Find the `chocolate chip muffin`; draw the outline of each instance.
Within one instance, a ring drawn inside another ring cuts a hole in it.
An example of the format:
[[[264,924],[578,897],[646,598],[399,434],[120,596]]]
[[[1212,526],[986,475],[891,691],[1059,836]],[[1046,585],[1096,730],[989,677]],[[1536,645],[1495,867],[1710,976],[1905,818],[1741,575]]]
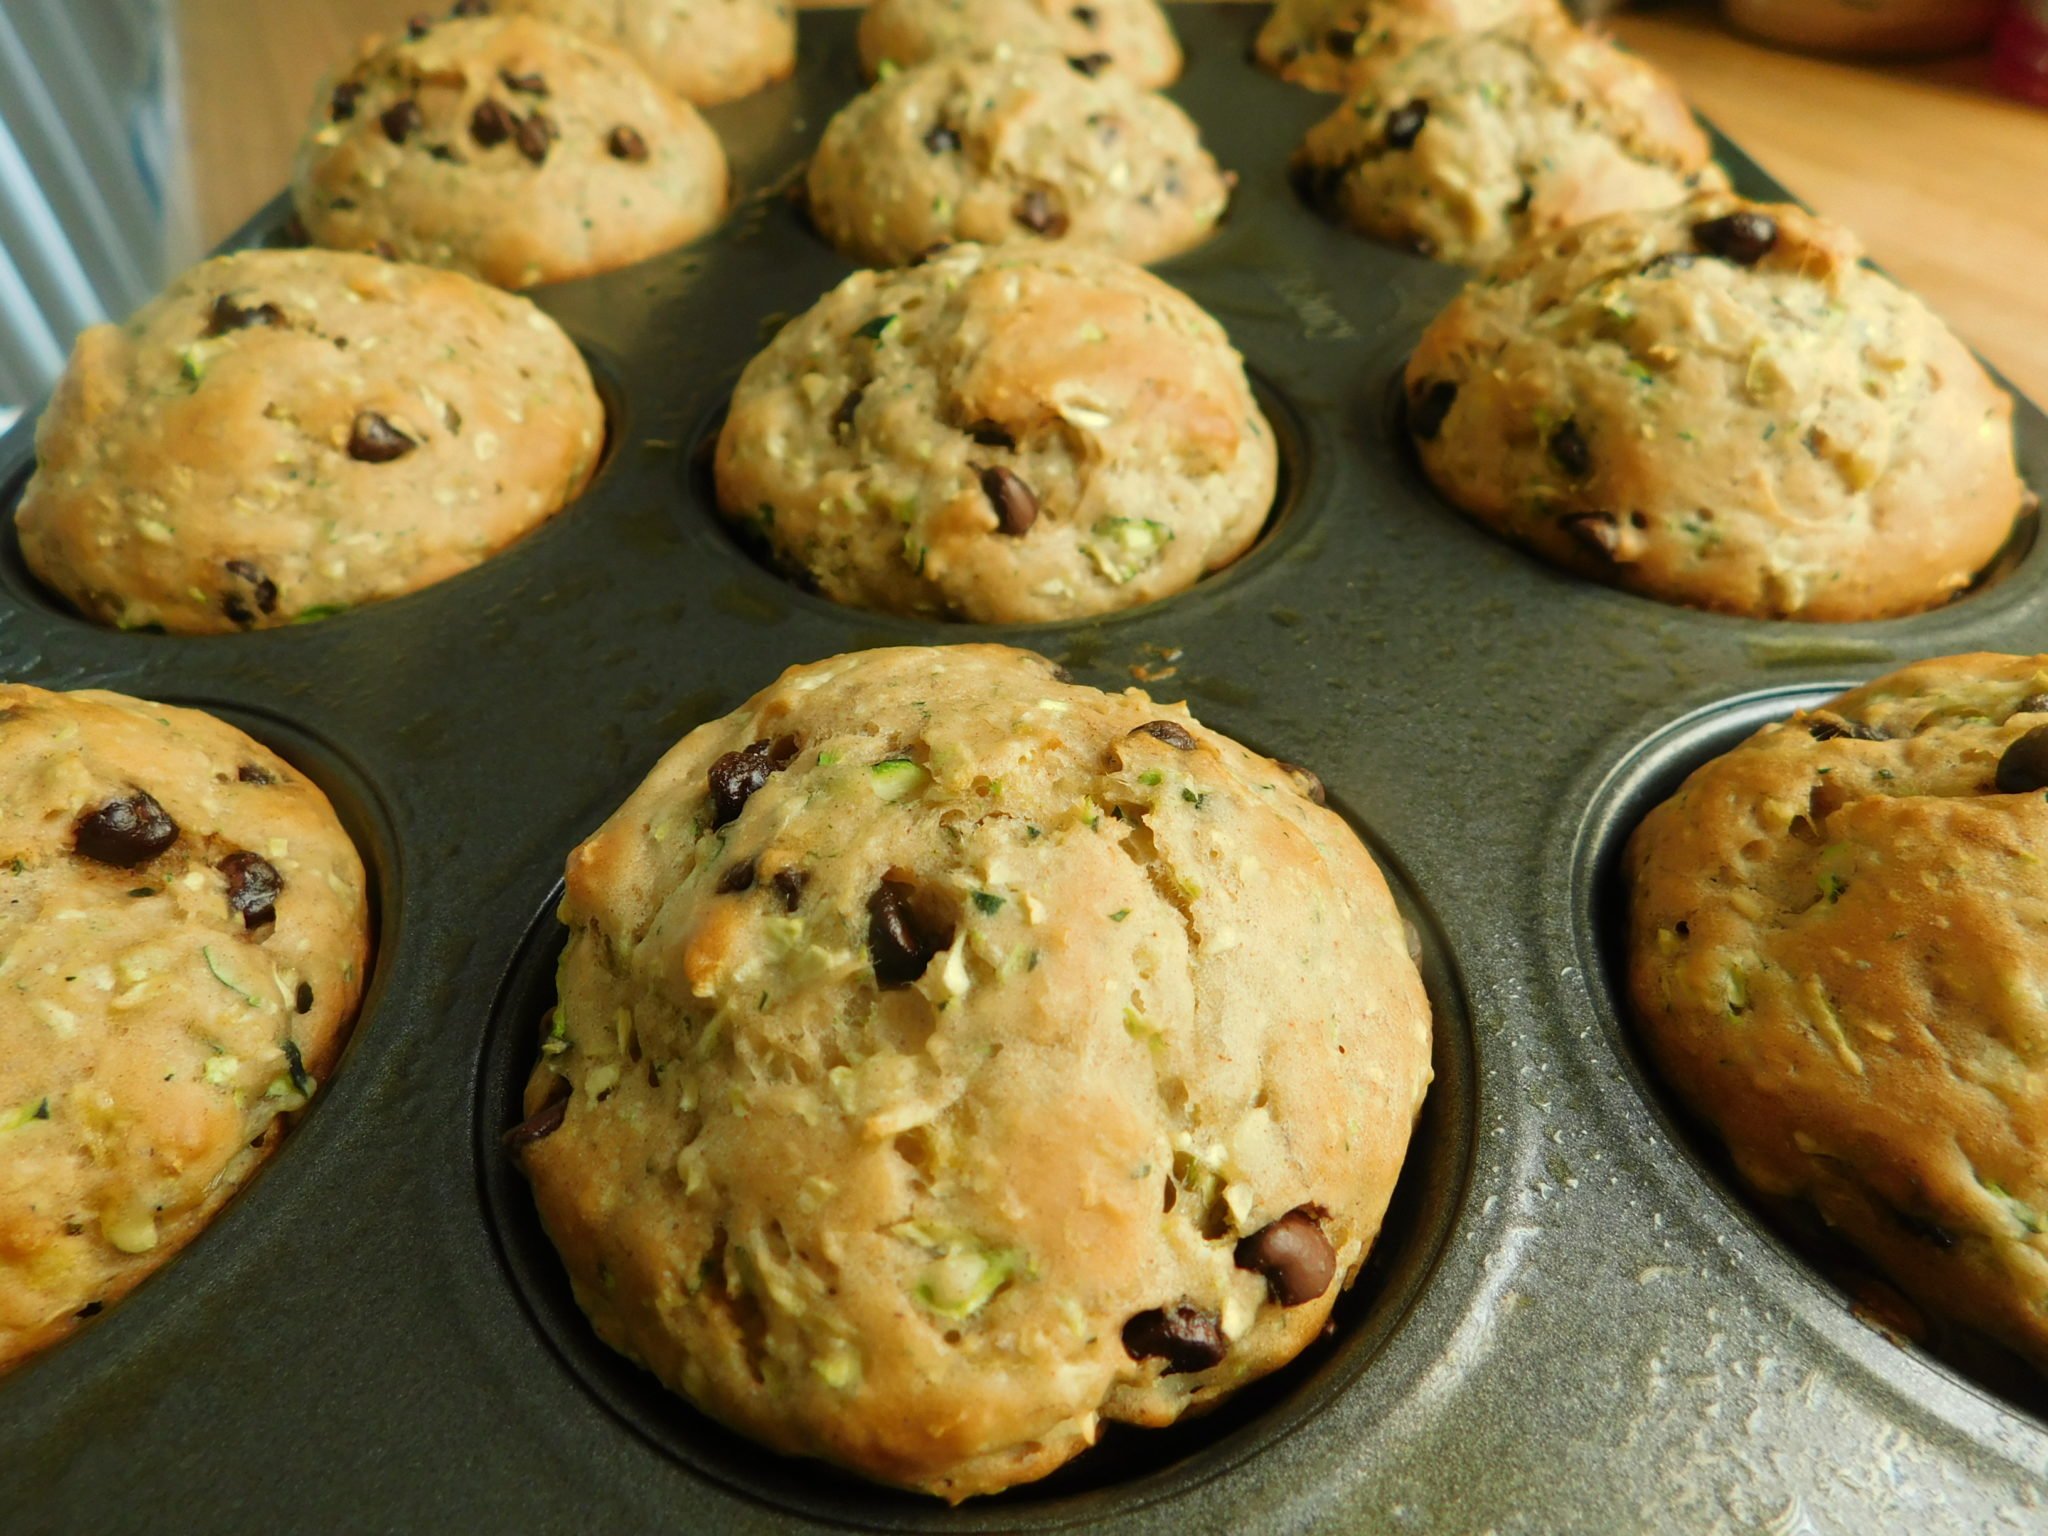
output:
[[[1256,39],[1255,58],[1264,68],[1296,84],[1320,91],[1349,92],[1361,87],[1369,69],[1431,38],[1462,32],[1478,31],[1526,20],[1558,20],[1566,15],[1556,0],[1278,0]]]
[[[473,567],[551,517],[585,486],[603,450],[605,414],[582,356],[557,326],[528,302],[453,273],[344,252],[251,251],[210,260],[187,272],[125,324],[84,332],[37,431],[38,467],[15,513],[22,551],[33,573],[90,617],[111,625],[207,634],[304,622],[427,586]]]
[[[1863,264],[1854,236],[1793,206],[1759,206],[1719,192],[1662,210],[1618,214],[1524,246],[1471,286],[1427,329],[1407,368],[1408,424],[1425,468],[1442,493],[1478,520],[1568,569],[1665,601],[1747,616],[1824,621],[1877,619],[1931,608],[1962,592],[2007,542],[2027,495],[2014,468],[2010,399],[1924,304]]]
[[[871,0],[862,18],[858,38],[862,63],[871,79],[890,66],[905,68],[946,52],[1007,45],[1020,50],[1049,50],[1065,56],[1074,70],[1089,77],[1113,72],[1144,88],[1161,88],[1178,78],[1183,62],[1177,39],[1157,0],[896,0]]]
[[[1085,77],[1055,54],[998,50],[976,54],[950,54],[890,75],[834,116],[808,169],[809,210],[818,227],[845,255],[875,265],[899,265],[947,243],[1062,241],[1108,250],[1136,263],[1161,260],[1207,239],[1227,208],[1231,183],[1202,146],[1196,125],[1175,104],[1112,75]]]
[[[0,1009],[0,1373],[61,1338],[130,1290],[193,1238],[263,1160],[332,1070],[362,994],[370,940],[365,868],[322,793],[267,749],[209,715],[99,692],[58,693],[0,683],[0,947],[7,999]]]
[[[1159,1427],[1283,1366],[1316,1336],[1376,1238],[1430,1075],[1430,1014],[1398,914],[1374,861],[1306,775],[1253,754],[1169,704],[1072,685],[1040,658],[1000,646],[877,650],[796,668],[733,714],[689,735],[569,863],[559,1004],[513,1133],[545,1222],[598,1334],[711,1414],[772,1446],[956,1501],[1041,1477],[1093,1443],[1106,1420]]]
[[[616,46],[638,62],[657,83],[697,105],[708,106],[743,97],[787,77],[794,70],[797,30],[792,7],[783,0],[496,0],[488,9],[501,14],[524,12]]]
[[[2048,658],[1978,654],[1921,662],[1762,732],[1694,773],[1675,797],[1648,816],[1629,844],[1629,986],[1636,1024],[1670,1087],[1726,1142],[1739,1175],[1769,1201],[1807,1202],[1926,1308],[1994,1336],[2048,1371],[2048,1032],[2048,924],[2037,852],[2048,837]]]
[[[414,24],[402,38],[368,40],[355,62],[322,91],[299,156],[292,190],[296,211],[314,243],[339,249],[368,250],[458,270],[508,288],[555,282],[620,268],[685,243],[717,224],[728,201],[728,172],[722,147],[694,108],[655,83],[631,59],[607,45],[527,17],[481,17]]]
[[[1451,262],[1482,266],[1503,257],[1517,242],[1620,210],[1666,206],[1701,190],[1726,190],[1726,177],[1712,161],[1711,145],[1676,88],[1660,72],[1562,19],[1548,19],[1485,32],[1453,33],[1361,61],[1352,97],[1310,133],[1293,161],[1298,185],[1334,218],[1369,236]]]
[[[716,450],[720,510],[781,563],[837,602],[886,611],[996,623],[1070,618],[1135,606],[1179,591],[1238,557],[1257,538],[1275,498],[1277,446],[1223,329],[1193,302],[1141,269],[1096,251],[959,245],[914,268],[855,274],[784,330],[743,372]]]

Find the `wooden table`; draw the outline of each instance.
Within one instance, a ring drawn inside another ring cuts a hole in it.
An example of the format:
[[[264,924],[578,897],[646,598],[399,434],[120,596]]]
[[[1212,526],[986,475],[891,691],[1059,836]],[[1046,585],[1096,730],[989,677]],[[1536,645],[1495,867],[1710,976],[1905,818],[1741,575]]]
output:
[[[1847,65],[1766,50],[1724,32],[1707,5],[1686,3],[1623,16],[1614,29],[1627,44],[1670,70],[1709,116],[1812,205],[1858,229],[1874,256],[1940,310],[1966,338],[2037,399],[2048,402],[2048,135],[2048,113],[1996,97],[1983,84],[1981,59],[1884,68]],[[202,235],[216,241],[282,185],[314,82],[360,31],[391,26],[435,0],[177,0],[189,130]]]

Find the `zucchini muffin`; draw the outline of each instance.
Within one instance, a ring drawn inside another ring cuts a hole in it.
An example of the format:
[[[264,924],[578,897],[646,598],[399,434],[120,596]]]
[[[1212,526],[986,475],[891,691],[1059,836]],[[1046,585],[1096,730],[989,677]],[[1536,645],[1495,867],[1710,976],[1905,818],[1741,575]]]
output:
[[[84,332],[37,431],[38,467],[15,514],[24,558],[37,577],[100,623],[192,633],[228,632],[304,622],[430,585],[475,566],[551,517],[584,488],[604,448],[605,414],[582,356],[556,324],[527,301],[453,273],[341,252],[256,250],[209,260],[187,272],[125,324]]]
[[[1285,1365],[1318,1334],[1376,1238],[1430,1077],[1430,1013],[1397,910],[1373,859],[1309,778],[1201,727],[1182,707],[1074,685],[1028,652],[978,646],[871,651],[796,668],[732,715],[690,734],[568,864],[559,1001],[512,1145],[598,1335],[716,1417],[782,1452],[826,1458],[872,1478],[959,1501],[1043,1476],[1094,1443],[1105,1420],[1162,1427]]]
[[[1555,0],[1278,0],[1257,37],[1253,56],[1263,67],[1285,79],[1314,90],[1348,93],[1359,89],[1374,66],[1430,39],[1456,33],[1480,31],[1528,20],[1562,20],[1566,14]]]
[[[1349,100],[1310,132],[1293,162],[1298,183],[1325,211],[1362,234],[1451,262],[1481,267],[1501,258],[1518,242],[1613,212],[1670,205],[1700,190],[1726,190],[1726,177],[1712,161],[1711,145],[1676,88],[1662,73],[1564,20],[1550,19],[1484,32],[1451,34],[1362,62]]]
[[[791,75],[795,61],[797,30],[793,8],[784,0],[495,0],[487,9],[499,14],[529,14],[614,45],[640,64],[658,84],[698,106],[714,105],[748,95]]]
[[[57,693],[0,683],[0,960],[8,1001],[0,1010],[0,1374],[59,1339],[131,1289],[197,1235],[271,1150],[332,1069],[358,1008],[371,941],[364,865],[321,792],[265,748],[212,716],[100,692]]]
[[[1426,331],[1407,368],[1408,425],[1426,471],[1445,496],[1480,522],[1569,570],[1667,602],[1758,618],[1840,621],[1880,619],[1936,607],[1962,592],[1997,556],[2029,498],[2015,468],[2010,399],[1922,302],[1864,264],[1854,236],[1793,206],[1762,206],[1719,192],[1661,210],[1620,213],[1523,246],[1469,286]]]
[[[1075,248],[959,245],[914,268],[856,274],[783,330],[743,373],[716,449],[719,507],[776,558],[837,602],[898,613],[991,622],[1052,620],[1109,612],[1171,595],[1233,560],[1256,540],[1275,498],[1277,446],[1223,328],[1183,294],[1118,258]]]
[[[1203,147],[1195,123],[1173,103],[1112,74],[1089,78],[1054,53],[1001,50],[977,54],[949,54],[891,75],[841,110],[829,124],[808,170],[808,207],[819,230],[849,257],[873,265],[900,265],[942,245],[968,240],[984,243],[1060,241],[1107,250],[1140,264],[1164,259],[1206,240],[1224,214],[1232,185]]]
[[[659,86],[623,52],[529,17],[460,16],[437,24],[416,21],[401,38],[369,38],[352,65],[323,89],[299,153],[292,191],[297,214],[315,245],[370,251],[462,271],[506,288],[556,282],[621,268],[690,241],[713,227],[725,212],[729,187],[725,156],[717,138],[692,105]]]
[[[1700,769],[1641,825],[1629,845],[1629,984],[1636,1024],[1668,1084],[1726,1142],[1740,1177],[1768,1200],[1807,1202],[1926,1308],[1995,1337],[2048,1371],[2048,926],[2039,851],[2048,838],[2048,658],[1978,654],[1921,662],[1772,727]]]
[[[1019,50],[1047,50],[1063,55],[1075,71],[1091,77],[1113,72],[1144,88],[1159,89],[1175,81],[1184,61],[1172,27],[1157,0],[872,0],[862,16],[857,39],[863,66],[871,80],[889,67],[906,68],[946,52],[986,50],[1003,44]]]

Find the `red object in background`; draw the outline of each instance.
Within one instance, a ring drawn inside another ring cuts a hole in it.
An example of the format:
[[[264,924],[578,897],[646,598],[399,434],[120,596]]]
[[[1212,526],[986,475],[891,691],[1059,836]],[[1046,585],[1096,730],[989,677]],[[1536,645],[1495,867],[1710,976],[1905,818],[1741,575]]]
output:
[[[1994,38],[1993,76],[2000,88],[2042,106],[2048,106],[2048,0],[2012,0]]]

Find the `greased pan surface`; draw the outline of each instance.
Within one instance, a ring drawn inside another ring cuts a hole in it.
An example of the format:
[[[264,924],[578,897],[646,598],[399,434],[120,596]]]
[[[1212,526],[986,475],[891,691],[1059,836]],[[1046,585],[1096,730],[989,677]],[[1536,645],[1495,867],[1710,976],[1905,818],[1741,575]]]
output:
[[[0,566],[0,674],[53,687],[99,685],[219,711],[294,758],[331,791],[374,868],[382,934],[371,996],[343,1065],[271,1164],[183,1256],[71,1341],[0,1382],[0,1470],[8,1531],[876,1530],[1911,1531],[2041,1528],[2048,1519],[2048,1428],[2023,1408],[1858,1322],[1836,1289],[1735,1196],[1645,1076],[1614,1006],[1607,924],[1618,841],[1679,772],[1768,717],[1913,656],[2048,645],[2048,552],[2022,548],[1987,590],[1925,617],[1828,629],[1689,614],[1564,577],[1478,530],[1433,496],[1399,442],[1391,381],[1460,274],[1338,233],[1294,201],[1285,157],[1332,100],[1287,88],[1244,63],[1261,8],[1176,6],[1190,66],[1175,95],[1242,183],[1230,222],[1210,245],[1160,269],[1228,325],[1287,444],[1287,495],[1268,539],[1238,566],[1177,599],[1099,622],[983,632],[836,609],[757,567],[716,522],[699,449],[769,317],[800,312],[848,270],[780,195],[829,115],[858,88],[852,15],[806,15],[798,79],[714,114],[749,198],[721,232],[684,254],[537,295],[593,358],[613,414],[608,465],[578,506],[485,567],[425,592],[308,627],[207,640],[108,633],[67,615],[34,588],[7,536]],[[555,894],[564,857],[687,729],[736,705],[789,664],[873,644],[957,641],[987,634],[1035,647],[1105,688],[1174,665],[1153,687],[1259,749],[1313,766],[1374,847],[1420,931],[1438,1023],[1437,1080],[1379,1257],[1340,1311],[1337,1337],[1209,1421],[1113,1440],[1042,1486],[952,1509],[753,1451],[601,1349],[575,1312],[519,1182],[497,1150],[551,995]],[[27,425],[0,444],[0,489],[9,512],[32,458]],[[2022,465],[2037,488],[2048,473],[2048,421],[2021,408]],[[1780,191],[1731,151],[1744,190]]]

